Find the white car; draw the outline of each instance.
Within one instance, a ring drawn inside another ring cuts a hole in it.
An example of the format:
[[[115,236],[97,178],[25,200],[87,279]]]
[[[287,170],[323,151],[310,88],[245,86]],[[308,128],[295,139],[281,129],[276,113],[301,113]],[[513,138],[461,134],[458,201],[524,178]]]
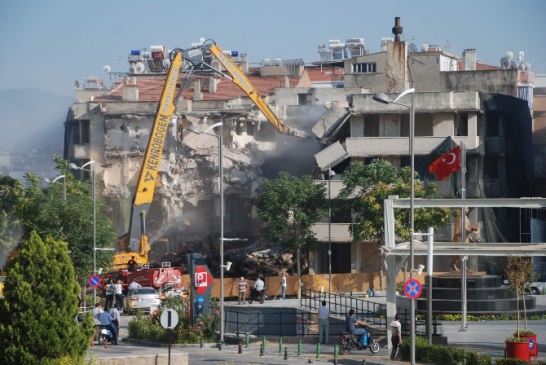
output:
[[[544,276],[540,277],[537,281],[533,282],[529,285],[531,294],[536,295],[542,294],[546,294],[546,277]]]
[[[156,307],[161,304],[161,296],[155,288],[151,287],[140,287],[142,288],[130,289],[129,288],[128,293],[125,297],[124,310],[130,315],[136,311],[141,310],[145,312],[149,312],[151,307],[155,306]]]

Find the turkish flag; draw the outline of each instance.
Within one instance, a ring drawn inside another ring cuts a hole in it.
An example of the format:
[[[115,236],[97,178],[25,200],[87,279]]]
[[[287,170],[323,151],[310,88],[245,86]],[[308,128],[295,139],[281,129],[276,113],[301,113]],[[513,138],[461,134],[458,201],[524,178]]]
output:
[[[429,171],[431,174],[435,174],[438,180],[444,180],[448,177],[453,173],[457,171],[461,168],[460,163],[460,146],[458,146],[450,151],[444,154],[434,161],[429,167]]]

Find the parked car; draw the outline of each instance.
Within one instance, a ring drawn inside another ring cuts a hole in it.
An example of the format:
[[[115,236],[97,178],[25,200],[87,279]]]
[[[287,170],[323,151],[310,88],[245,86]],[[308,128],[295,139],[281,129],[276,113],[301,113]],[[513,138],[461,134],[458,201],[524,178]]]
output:
[[[537,295],[542,294],[546,294],[546,276],[542,276],[544,277],[540,277],[537,281],[533,282],[529,285],[531,294]]]
[[[141,310],[145,312],[149,312],[152,306],[158,307],[161,303],[161,299],[160,295],[156,289],[152,287],[140,287],[142,288],[129,289],[127,294],[124,299],[124,308],[129,315],[133,314],[136,310]]]

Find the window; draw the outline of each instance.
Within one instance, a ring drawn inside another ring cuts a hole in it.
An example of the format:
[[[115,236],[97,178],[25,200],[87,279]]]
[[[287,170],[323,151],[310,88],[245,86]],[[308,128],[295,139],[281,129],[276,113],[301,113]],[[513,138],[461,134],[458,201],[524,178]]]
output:
[[[458,113],[460,114],[456,114],[455,125],[455,135],[458,136],[468,136],[468,113]]]
[[[355,73],[376,73],[376,63],[358,63],[352,65],[352,72]]]
[[[298,105],[312,105],[312,94],[298,94]]]
[[[80,143],[82,144],[86,144],[90,143],[90,121],[88,120],[82,120],[80,123]]]
[[[372,115],[367,115],[365,116],[364,125],[364,136],[367,137],[378,137],[380,136],[379,131],[379,116],[378,114],[374,114]]]

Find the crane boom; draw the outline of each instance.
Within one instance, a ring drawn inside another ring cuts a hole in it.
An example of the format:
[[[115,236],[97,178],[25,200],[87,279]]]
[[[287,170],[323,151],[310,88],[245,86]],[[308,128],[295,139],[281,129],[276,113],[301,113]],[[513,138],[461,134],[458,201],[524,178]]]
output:
[[[291,135],[302,138],[307,138],[308,134],[302,131],[290,127],[284,124],[274,113],[269,106],[259,94],[259,93],[239,67],[230,60],[214,42],[207,45],[210,51],[229,73],[232,77],[231,80],[243,90],[254,103],[272,125],[282,134]]]

